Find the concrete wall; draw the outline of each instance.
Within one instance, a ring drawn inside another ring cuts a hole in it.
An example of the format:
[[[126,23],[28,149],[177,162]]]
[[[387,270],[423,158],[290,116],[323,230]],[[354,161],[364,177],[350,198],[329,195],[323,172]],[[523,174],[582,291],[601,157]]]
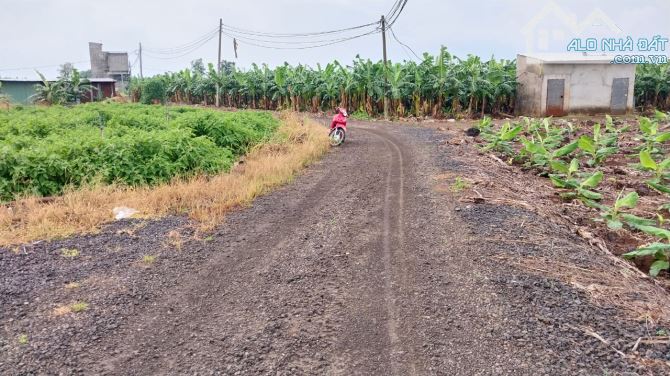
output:
[[[571,63],[549,63],[530,57],[517,55],[517,96],[516,111],[517,115],[538,116],[545,116],[546,112],[547,92],[547,79],[565,79],[564,108],[565,113],[611,113],[611,106],[612,86],[614,78],[629,78],[627,105],[627,112],[632,112],[634,104],[635,64],[585,63],[581,62]]]
[[[542,84],[541,112],[545,114],[546,108],[547,86],[547,79],[565,78],[565,100],[564,104],[566,112],[573,113],[606,113],[610,112],[613,78],[629,78],[627,112],[633,111],[634,102],[635,65],[627,64],[544,64],[544,77]]]
[[[113,74],[117,74],[121,73],[126,75],[129,70],[129,66],[128,55],[127,53],[106,53],[107,57],[107,62],[109,73]]]
[[[517,58],[517,95],[515,107],[515,112],[520,115],[541,116],[542,108],[541,109],[542,69],[542,62],[536,59],[519,55]]]
[[[124,52],[106,52],[102,50],[102,43],[89,42],[89,48],[91,63],[91,78],[112,78],[116,80],[116,90],[125,90],[130,76],[130,72],[128,54]]]
[[[91,77],[98,78],[106,77],[107,71],[108,71],[106,54],[102,50],[102,43],[89,42],[89,50],[91,65]]]
[[[0,88],[0,93],[5,94],[9,97],[10,102],[20,104],[28,104],[32,103],[31,97],[36,94],[35,85],[41,84],[41,81],[6,81],[0,80],[2,84]]]

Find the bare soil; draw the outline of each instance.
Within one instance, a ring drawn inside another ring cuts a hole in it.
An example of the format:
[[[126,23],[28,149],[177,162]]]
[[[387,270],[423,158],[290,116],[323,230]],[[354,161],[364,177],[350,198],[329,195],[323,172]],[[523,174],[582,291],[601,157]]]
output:
[[[545,184],[532,174],[520,175],[479,153],[462,134],[462,124],[405,125],[355,122],[350,125],[346,143],[284,187],[229,215],[212,234],[198,234],[193,223],[182,217],[120,221],[106,227],[98,234],[30,244],[0,251],[0,374],[183,374],[492,375],[660,375],[669,373],[670,345],[659,340],[668,323],[664,313],[670,307],[666,290],[599,247],[598,236],[589,237],[574,223],[549,209],[552,199]],[[66,308],[77,302],[89,303],[87,309],[76,313]],[[463,191],[453,188],[457,177],[470,183]],[[62,249],[78,249],[78,256],[65,257]]]

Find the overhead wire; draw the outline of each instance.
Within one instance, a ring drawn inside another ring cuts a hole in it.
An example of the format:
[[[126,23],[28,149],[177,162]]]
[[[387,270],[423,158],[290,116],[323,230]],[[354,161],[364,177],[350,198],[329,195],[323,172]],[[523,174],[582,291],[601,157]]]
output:
[[[376,29],[375,30],[360,34],[349,37],[337,39],[327,43],[324,43],[307,46],[298,46],[294,47],[286,46],[274,46],[265,44],[261,44],[250,41],[244,37],[236,36],[226,33],[222,33],[227,36],[235,38],[243,44],[264,48],[279,50],[303,50],[307,49],[323,47],[328,46],[347,41],[360,38],[368,35],[375,34],[381,32]]]
[[[5,68],[0,68],[0,71],[17,71],[30,70],[46,68],[59,67],[63,65],[64,64],[54,64],[52,65],[47,65],[37,66],[27,67]],[[70,64],[80,64],[88,62],[89,61],[79,61],[75,62],[70,62]]]
[[[340,36],[336,38],[326,39],[297,40],[283,40],[261,39],[251,37],[244,35],[242,35],[226,30],[227,32],[223,35],[231,36],[256,42],[259,42],[275,44],[293,44],[297,45],[326,43],[333,42],[338,42],[347,39],[353,35]],[[375,29],[366,31],[359,35],[365,34],[371,31],[376,31],[380,28],[375,26]],[[367,26],[373,26],[377,24],[372,24]]]
[[[396,0],[396,1],[393,5],[389,11],[385,16],[386,19],[389,20],[393,17],[400,7],[400,5],[403,0]]]
[[[292,38],[301,37],[305,38],[333,34],[339,34],[358,30],[378,24],[378,21],[366,24],[345,28],[318,32],[296,33],[274,33],[255,31],[244,29],[229,25],[223,23],[223,29],[233,33],[262,37],[279,38]]]
[[[421,56],[420,58],[411,47],[399,40],[399,39],[392,28],[389,27],[388,29],[390,30],[392,35],[396,42],[400,44],[404,49],[408,49],[418,60],[421,60]]]
[[[290,33],[276,33],[257,31],[241,28],[226,24],[221,24],[221,33],[243,44],[264,48],[278,50],[303,50],[324,47],[364,37],[382,32],[381,25],[379,21],[365,24],[343,28],[314,32]],[[190,42],[170,48],[143,48],[143,53],[153,59],[168,60],[177,59],[190,54],[203,46],[218,35],[219,29],[218,27],[207,32]],[[417,57],[413,50],[399,40],[391,28],[404,10],[408,0],[396,0],[386,15],[387,22],[386,28],[390,30],[394,38],[403,48],[407,48]],[[333,37],[326,39],[328,35]]]
[[[408,0],[399,0],[399,6],[395,12],[389,18],[388,24],[387,27],[392,27],[393,25],[397,20],[399,18],[408,2]]]
[[[197,44],[190,46],[189,49],[182,50],[175,54],[156,54],[152,52],[148,52],[142,51],[144,55],[148,56],[154,59],[167,60],[171,60],[180,58],[188,55],[194,52],[199,49],[205,45],[215,37],[218,33],[213,34],[205,39],[200,40]]]
[[[343,28],[314,32],[290,33],[276,33],[250,30],[226,24],[221,24],[221,33],[241,43],[257,47],[279,50],[302,50],[323,47],[345,42],[381,32],[381,26],[379,21],[365,24]],[[187,55],[197,50],[216,36],[219,28],[214,28],[189,43],[170,48],[143,48],[147,55],[152,58],[166,60],[176,59]],[[396,0],[387,14],[387,29],[395,23],[402,12],[408,0]],[[328,39],[318,37],[335,36]],[[375,28],[370,30],[371,26]]]
[[[186,51],[190,51],[194,49],[199,47],[202,43],[210,40],[217,35],[218,31],[218,27],[213,29],[190,42],[179,46],[168,48],[159,48],[143,47],[143,52],[146,51],[154,54],[165,55],[175,55],[184,53]]]
[[[139,59],[139,53],[136,53],[136,56],[134,61],[130,66],[131,69],[134,68],[137,63],[138,63]]]

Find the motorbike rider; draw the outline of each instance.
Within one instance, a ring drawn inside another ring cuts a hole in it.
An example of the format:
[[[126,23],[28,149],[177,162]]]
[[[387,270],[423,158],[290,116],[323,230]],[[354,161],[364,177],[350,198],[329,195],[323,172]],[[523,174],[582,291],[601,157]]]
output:
[[[345,108],[337,107],[335,116],[333,118],[330,128],[330,130],[334,129],[339,125],[347,130],[346,129],[347,120],[348,114]]]

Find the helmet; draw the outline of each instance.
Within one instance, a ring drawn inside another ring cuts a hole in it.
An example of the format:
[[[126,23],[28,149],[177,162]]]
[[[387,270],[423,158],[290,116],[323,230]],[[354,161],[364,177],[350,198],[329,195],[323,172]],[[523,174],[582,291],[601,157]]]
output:
[[[348,117],[348,113],[347,113],[346,109],[339,107],[338,106],[337,111],[343,115],[343,116]]]

